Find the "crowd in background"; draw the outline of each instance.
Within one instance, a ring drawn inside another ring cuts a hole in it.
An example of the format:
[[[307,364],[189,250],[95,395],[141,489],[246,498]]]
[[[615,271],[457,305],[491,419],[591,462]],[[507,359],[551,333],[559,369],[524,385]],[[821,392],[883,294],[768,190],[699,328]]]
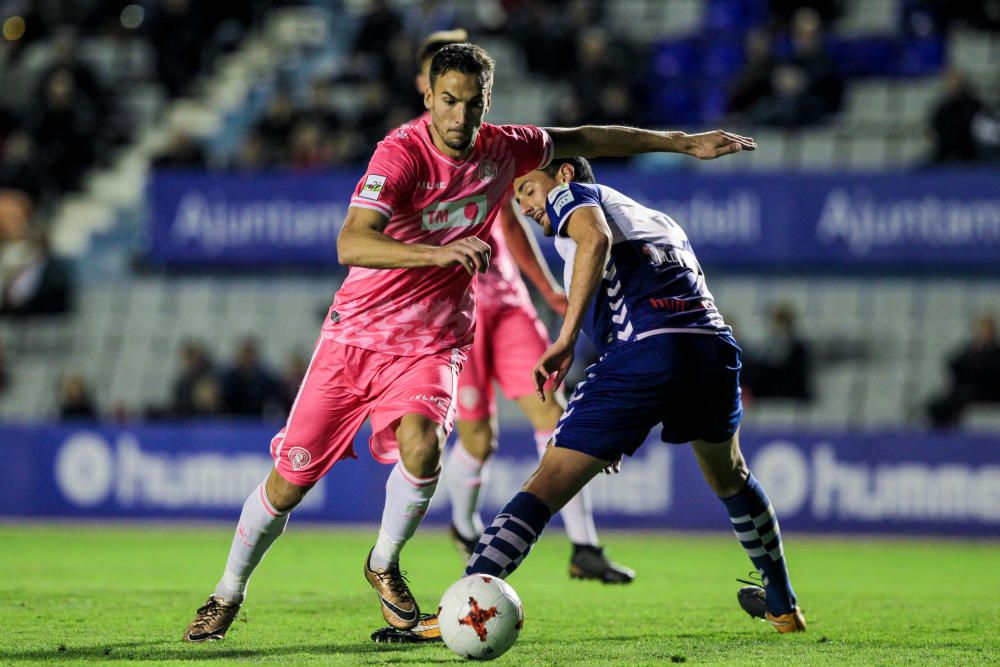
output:
[[[240,3],[196,3],[192,0],[86,0],[70,3],[53,0],[0,0],[0,79],[0,309],[0,317],[64,313],[72,308],[74,288],[69,265],[50,251],[44,213],[61,195],[78,189],[88,168],[108,161],[116,148],[133,138],[134,112],[126,93],[141,84],[154,86],[167,100],[184,94],[221,53],[233,48],[268,9],[297,0],[252,0]],[[428,33],[457,26],[455,1],[423,0],[401,7],[390,0],[371,0],[348,49],[349,63],[334,75],[316,77],[303,88],[281,82],[224,166],[241,172],[272,168],[315,169],[364,161],[386,131],[424,112],[414,81],[418,46]],[[608,0],[492,0],[479,3],[470,38],[506,36],[516,47],[531,77],[568,87],[549,111],[546,124],[569,126],[585,123],[658,125],[650,110],[650,47],[607,29]],[[841,0],[761,0],[769,10],[763,20],[741,34],[745,42],[742,67],[726,81],[724,111],[731,123],[796,128],[828,122],[842,109],[845,82],[830,52],[827,36],[844,9]],[[248,339],[230,365],[216,365],[199,343],[186,343],[171,403],[145,409],[145,418],[184,418],[213,415],[278,416],[288,409],[304,367],[303,359],[291,360],[285,373],[270,371]],[[943,95],[932,108],[925,128],[933,146],[929,164],[961,164],[1000,160],[1000,78],[994,91],[977,91],[959,71],[942,72]],[[776,304],[769,315],[770,335],[760,346],[746,346],[744,382],[747,400],[789,399],[808,402],[813,396],[811,369],[813,355],[789,307]],[[957,424],[966,406],[977,401],[1000,401],[1000,391],[981,368],[999,368],[995,326],[985,317],[971,343],[951,360],[952,386],[927,409],[935,425]],[[944,33],[957,23],[996,31],[1000,25],[998,2],[901,0],[908,27]],[[116,416],[121,410],[96,404],[83,377],[68,373],[60,382],[60,412],[64,417]],[[195,138],[178,132],[153,164],[160,168],[218,166]],[[334,98],[336,87],[352,83],[361,96],[356,112],[345,113]],[[0,346],[0,392],[7,379]]]

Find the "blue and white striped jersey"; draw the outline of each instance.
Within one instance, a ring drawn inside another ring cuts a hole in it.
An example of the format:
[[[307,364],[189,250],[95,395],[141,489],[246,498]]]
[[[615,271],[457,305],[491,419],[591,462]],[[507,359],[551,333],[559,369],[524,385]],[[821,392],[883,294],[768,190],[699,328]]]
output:
[[[601,353],[613,345],[629,342],[664,333],[692,333],[713,334],[731,331],[724,322],[705,283],[705,277],[683,229],[666,214],[645,207],[612,188],[601,185],[574,183],[557,186],[548,194],[546,209],[554,231],[556,248],[565,261],[564,280],[566,291],[570,293],[576,245],[565,233],[564,224],[574,210],[587,205],[602,209],[613,236],[611,253],[585,321],[584,330]]]

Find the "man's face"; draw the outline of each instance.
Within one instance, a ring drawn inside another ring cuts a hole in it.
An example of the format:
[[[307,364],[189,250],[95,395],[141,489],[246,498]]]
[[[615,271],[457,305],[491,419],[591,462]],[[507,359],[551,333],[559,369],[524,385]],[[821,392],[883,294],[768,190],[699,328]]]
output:
[[[541,225],[546,236],[554,236],[554,231],[546,211],[546,199],[550,191],[560,183],[545,171],[535,170],[515,180],[515,196],[523,214]]]
[[[476,75],[450,70],[438,77],[425,93],[425,107],[431,112],[432,124],[446,146],[455,151],[462,152],[468,150],[474,143],[489,105],[489,90],[482,86]]]

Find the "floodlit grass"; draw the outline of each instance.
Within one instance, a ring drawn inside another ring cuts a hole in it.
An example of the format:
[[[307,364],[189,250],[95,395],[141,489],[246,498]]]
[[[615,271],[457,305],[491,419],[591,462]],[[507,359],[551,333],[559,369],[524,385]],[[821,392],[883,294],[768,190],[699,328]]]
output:
[[[720,526],[719,536],[606,533],[604,540],[613,558],[638,570],[637,582],[625,588],[571,580],[567,576],[568,544],[557,528],[548,533],[522,568],[510,580],[525,604],[526,622],[520,641],[498,663],[529,665],[690,663],[768,665],[859,664],[960,664],[1000,662],[1000,545],[996,542],[834,540],[785,535],[794,584],[809,623],[809,633],[783,637],[738,609],[735,578],[752,569],[735,539]],[[214,588],[232,535],[228,527],[97,526],[0,526],[0,663],[116,661],[321,664],[442,663],[461,661],[442,645],[386,646],[370,643],[369,633],[382,624],[376,598],[362,576],[362,563],[376,531],[304,527],[293,519],[287,534],[278,542],[253,579],[243,614],[224,642],[189,646],[179,640],[193,613]],[[424,611],[434,611],[440,593],[461,574],[461,562],[441,531],[426,530],[408,545],[403,562]]]

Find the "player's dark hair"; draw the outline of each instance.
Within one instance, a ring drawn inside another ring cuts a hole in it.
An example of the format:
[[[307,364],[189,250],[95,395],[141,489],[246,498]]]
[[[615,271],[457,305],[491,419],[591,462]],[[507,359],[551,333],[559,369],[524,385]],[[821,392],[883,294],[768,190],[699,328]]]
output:
[[[562,164],[568,164],[573,167],[574,171],[573,181],[575,182],[592,184],[596,183],[592,168],[588,160],[581,157],[570,157],[566,158],[555,158],[542,170],[554,178]]]
[[[455,71],[476,76],[484,89],[488,90],[492,85],[494,66],[494,61],[484,49],[471,43],[448,44],[441,48],[433,57],[429,73],[430,83],[432,87],[438,77],[449,71]]]

